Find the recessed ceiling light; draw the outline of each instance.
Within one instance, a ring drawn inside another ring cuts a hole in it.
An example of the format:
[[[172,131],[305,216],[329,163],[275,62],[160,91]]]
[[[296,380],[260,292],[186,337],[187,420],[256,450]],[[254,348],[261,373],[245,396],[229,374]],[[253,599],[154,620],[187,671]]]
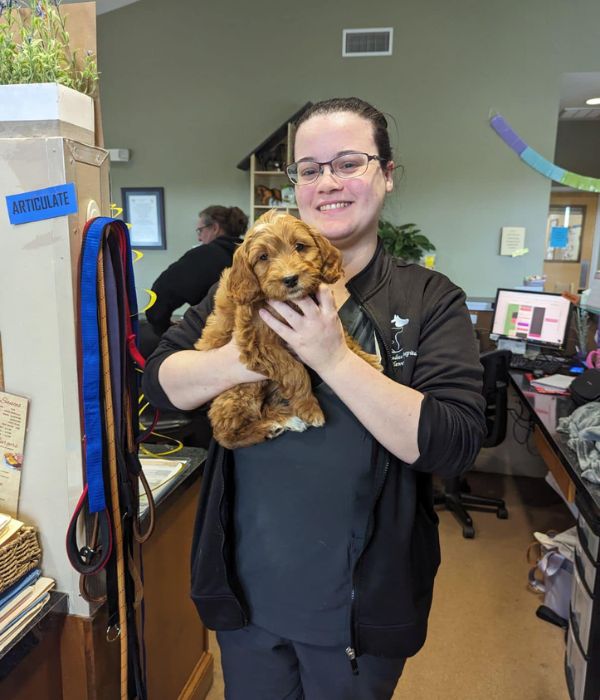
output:
[[[586,100],[586,104],[589,105],[600,105],[600,97],[596,97]]]

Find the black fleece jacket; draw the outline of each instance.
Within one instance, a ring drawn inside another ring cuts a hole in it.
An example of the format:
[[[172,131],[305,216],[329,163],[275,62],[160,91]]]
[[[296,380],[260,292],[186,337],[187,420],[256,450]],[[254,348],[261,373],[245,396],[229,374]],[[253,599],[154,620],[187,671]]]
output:
[[[477,454],[485,431],[482,373],[463,292],[444,276],[414,264],[407,264],[389,257],[380,243],[369,265],[348,283],[348,290],[374,324],[387,376],[424,393],[418,432],[419,459],[407,465],[376,443],[372,458],[373,487],[362,505],[370,515],[364,538],[364,546],[356,562],[352,577],[353,592],[348,633],[350,656],[365,653],[388,657],[407,657],[415,654],[425,642],[434,578],[440,562],[437,516],[433,508],[432,473],[448,478],[470,468]],[[212,629],[237,629],[249,622],[243,591],[236,577],[232,510],[233,454],[212,442],[206,462],[192,546],[192,597],[205,624]],[[173,407],[158,381],[158,368],[167,356],[179,350],[191,348],[200,335],[213,304],[211,293],[201,304],[189,310],[179,324],[171,328],[147,364],[143,382],[145,394],[156,407]]]
[[[155,303],[146,312],[146,318],[157,335],[161,335],[171,326],[171,317],[174,311],[185,303],[192,305],[198,304],[207,294],[210,289],[219,279],[221,272],[232,264],[233,253],[242,240],[224,235],[207,244],[195,247],[185,253],[180,259],[173,263],[157,278],[152,287],[157,296]]]

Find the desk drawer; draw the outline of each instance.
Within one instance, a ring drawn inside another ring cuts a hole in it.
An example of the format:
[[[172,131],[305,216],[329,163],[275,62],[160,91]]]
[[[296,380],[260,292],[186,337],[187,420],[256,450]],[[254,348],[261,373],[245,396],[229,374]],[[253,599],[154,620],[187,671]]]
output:
[[[577,638],[584,653],[587,655],[589,651],[589,646],[594,600],[590,595],[582,581],[579,572],[575,566],[571,600],[571,607],[570,611],[571,623],[571,627]]]
[[[577,539],[575,549],[575,568],[578,570],[580,578],[584,581],[590,594],[594,594],[597,575],[597,566],[592,562],[590,560],[579,539]]]
[[[546,465],[554,477],[565,499],[570,503],[574,503],[576,491],[575,486],[570,477],[566,469],[557,455],[555,450],[551,445],[540,428],[536,426],[533,433],[534,443]]]
[[[574,637],[572,629],[569,629],[566,653],[566,672],[571,700],[584,700],[584,696],[587,671],[587,660]]]
[[[593,562],[598,562],[600,551],[600,536],[595,534],[583,516],[579,515],[577,526],[579,540],[581,541],[587,551],[591,555]]]

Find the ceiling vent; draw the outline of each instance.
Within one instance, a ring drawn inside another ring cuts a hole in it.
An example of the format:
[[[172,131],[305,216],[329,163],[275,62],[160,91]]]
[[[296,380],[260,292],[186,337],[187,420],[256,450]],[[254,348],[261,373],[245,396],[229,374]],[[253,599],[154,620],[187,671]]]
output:
[[[560,113],[559,118],[561,120],[600,120],[600,107],[587,107],[575,107],[563,108]]]
[[[393,41],[393,28],[373,28],[369,29],[343,29],[343,45],[342,56],[347,57],[386,56],[392,55]]]

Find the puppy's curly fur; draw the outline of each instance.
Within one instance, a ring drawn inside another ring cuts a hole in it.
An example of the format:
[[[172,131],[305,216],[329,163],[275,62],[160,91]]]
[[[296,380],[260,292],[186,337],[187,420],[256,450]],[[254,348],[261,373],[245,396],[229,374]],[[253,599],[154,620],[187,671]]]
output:
[[[292,216],[272,210],[261,217],[247,233],[243,243],[235,252],[232,267],[223,271],[215,298],[215,309],[208,319],[201,338],[194,346],[200,351],[223,347],[234,335],[240,351],[240,359],[248,368],[267,376],[267,380],[237,385],[213,399],[209,414],[215,438],[224,447],[231,449],[252,445],[277,436],[286,430],[302,431],[311,426],[322,426],[325,420],[322,410],[312,392],[310,378],[304,365],[289,352],[281,338],[264,323],[258,314],[268,298],[290,303],[316,292],[320,283],[334,284],[342,274],[340,253],[328,240],[306,224]],[[353,351],[379,370],[381,366],[377,357],[364,352],[355,340],[346,334],[346,342]]]

